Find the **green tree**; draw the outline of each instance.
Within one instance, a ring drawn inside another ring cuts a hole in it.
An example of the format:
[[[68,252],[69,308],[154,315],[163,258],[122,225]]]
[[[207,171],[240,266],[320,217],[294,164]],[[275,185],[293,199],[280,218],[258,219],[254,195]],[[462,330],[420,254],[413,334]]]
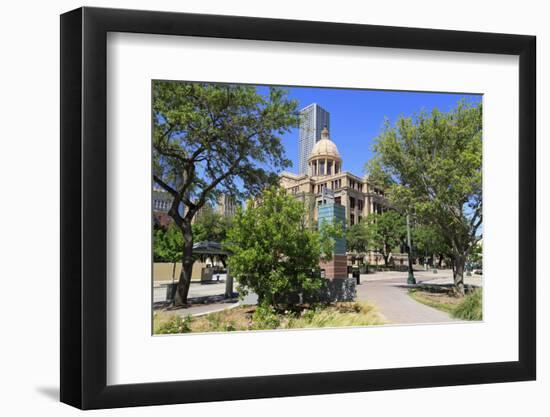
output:
[[[469,255],[469,262],[476,266],[476,268],[482,268],[483,262],[483,248],[482,241],[479,241],[472,249]]]
[[[346,245],[348,250],[352,252],[359,253],[366,253],[369,247],[369,234],[367,230],[365,221],[360,223],[357,223],[346,230]]]
[[[404,216],[394,210],[389,210],[380,214],[376,213],[372,213],[367,216],[365,222],[365,228],[369,246],[379,252],[383,257],[386,268],[389,262],[389,256],[393,249],[399,246],[403,241],[406,234],[406,222]]]
[[[306,211],[303,203],[297,200],[280,188],[272,187],[264,192],[259,199],[247,201],[246,209],[238,208],[228,235],[226,247],[234,253],[229,259],[229,267],[239,283],[240,292],[245,295],[248,289],[258,294],[259,305],[277,308],[291,308],[295,302],[292,298],[298,294],[319,289],[323,281],[317,272],[320,259],[330,260],[332,254],[335,237],[339,236],[337,230],[342,231],[342,226],[322,224],[319,231],[308,227]]]
[[[482,221],[482,104],[472,106],[461,101],[456,108],[446,114],[435,109],[429,114],[422,112],[412,117],[400,117],[393,126],[387,121],[381,134],[377,137],[374,147],[375,156],[368,165],[368,171],[372,180],[388,187],[388,194],[394,205],[405,212],[416,213],[422,223],[431,223],[437,225],[450,249],[453,263],[454,281],[456,292],[461,295],[465,294],[463,278],[465,262],[471,250],[481,238],[480,228]]]
[[[155,262],[177,262],[181,260],[182,249],[183,245],[183,239],[181,234],[176,226],[171,224],[165,229],[157,229],[154,233],[153,253]]]
[[[176,263],[181,260],[183,244],[183,238],[178,228],[172,223],[165,229],[160,228],[154,231],[153,242],[153,252],[154,262],[168,262],[173,263],[172,278],[175,279],[175,273]]]
[[[439,266],[440,266],[442,259],[447,256],[448,257],[451,251],[444,238],[442,233],[436,225],[428,224],[418,224],[413,227],[411,232],[414,250],[418,256],[427,256],[432,259],[431,263],[433,264],[433,256],[436,255],[439,257]]]
[[[195,222],[192,226],[193,238],[195,242],[206,241],[223,242],[226,238],[228,230],[231,224],[231,217],[221,215],[210,208],[203,211],[200,216],[198,216]]]
[[[259,193],[266,185],[277,183],[279,171],[291,164],[285,157],[280,136],[298,124],[297,103],[287,98],[285,91],[279,88],[271,88],[264,94],[258,92],[254,86],[156,81],[153,84],[153,178],[156,184],[172,195],[173,201],[169,214],[183,236],[182,267],[174,302],[176,306],[186,304],[191,277],[193,261],[192,251],[193,245],[192,221],[199,210],[208,202],[212,202],[222,193],[230,195],[237,200]]]

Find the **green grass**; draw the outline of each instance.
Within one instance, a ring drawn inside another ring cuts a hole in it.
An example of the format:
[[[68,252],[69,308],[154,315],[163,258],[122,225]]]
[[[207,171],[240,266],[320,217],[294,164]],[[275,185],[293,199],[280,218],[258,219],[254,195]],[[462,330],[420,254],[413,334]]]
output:
[[[478,321],[482,320],[482,289],[478,288],[473,291],[464,297],[457,297],[448,292],[439,293],[415,289],[409,291],[409,295],[415,300],[421,303],[448,313],[452,316],[463,320]]]
[[[333,327],[364,326],[378,325],[386,323],[383,317],[374,306],[363,302],[352,302],[350,303],[338,303],[324,307],[308,308],[303,308],[298,312],[276,312],[268,308],[259,308],[255,306],[239,307],[196,317],[187,316],[183,318],[173,313],[165,312],[154,312],[154,334],[164,334],[218,332],[278,329],[291,329]]]
[[[456,305],[452,303],[432,298],[427,294],[431,294],[420,290],[410,290],[409,295],[416,301],[429,306],[446,312],[451,314],[454,309]]]
[[[471,294],[467,295],[461,303],[457,305],[452,314],[454,317],[463,319],[464,320],[473,320],[478,321],[482,320],[482,289],[475,289]]]

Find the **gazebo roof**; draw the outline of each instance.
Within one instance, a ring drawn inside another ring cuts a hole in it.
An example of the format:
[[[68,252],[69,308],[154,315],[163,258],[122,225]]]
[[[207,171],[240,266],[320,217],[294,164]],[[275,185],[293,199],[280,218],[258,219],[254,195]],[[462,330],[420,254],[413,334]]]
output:
[[[193,254],[206,255],[231,255],[233,252],[223,249],[221,243],[217,242],[209,241],[202,241],[194,244],[193,247]]]

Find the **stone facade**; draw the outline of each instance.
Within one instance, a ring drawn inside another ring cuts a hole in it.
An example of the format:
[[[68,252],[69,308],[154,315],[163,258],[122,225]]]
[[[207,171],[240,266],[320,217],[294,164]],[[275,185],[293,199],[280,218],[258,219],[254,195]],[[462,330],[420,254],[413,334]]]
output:
[[[322,261],[319,264],[320,268],[325,271],[325,278],[329,279],[342,278],[347,277],[347,255],[341,255],[334,254],[331,260],[326,262]]]

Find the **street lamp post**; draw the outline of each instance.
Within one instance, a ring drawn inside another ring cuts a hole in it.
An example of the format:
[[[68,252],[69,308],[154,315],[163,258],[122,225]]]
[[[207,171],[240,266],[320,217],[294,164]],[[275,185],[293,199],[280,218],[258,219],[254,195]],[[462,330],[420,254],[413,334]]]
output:
[[[406,216],[407,235],[408,257],[408,273],[407,284],[411,285],[416,284],[416,281],[414,275],[412,264],[412,248],[411,244],[410,221],[410,217],[408,213]]]

